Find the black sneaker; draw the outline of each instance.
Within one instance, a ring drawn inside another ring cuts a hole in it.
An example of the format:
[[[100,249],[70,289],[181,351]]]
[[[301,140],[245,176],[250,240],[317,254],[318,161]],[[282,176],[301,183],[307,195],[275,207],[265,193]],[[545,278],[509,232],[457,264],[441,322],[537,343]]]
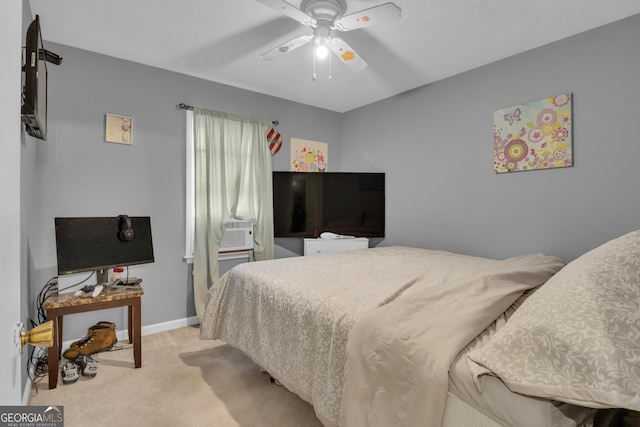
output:
[[[72,362],[67,362],[62,368],[62,380],[64,384],[71,384],[77,381],[79,377],[78,372],[78,368],[76,364]]]
[[[99,366],[98,362],[94,360],[91,356],[87,355],[82,355],[75,360],[75,363],[78,365],[83,376],[90,376],[92,377],[96,375]]]

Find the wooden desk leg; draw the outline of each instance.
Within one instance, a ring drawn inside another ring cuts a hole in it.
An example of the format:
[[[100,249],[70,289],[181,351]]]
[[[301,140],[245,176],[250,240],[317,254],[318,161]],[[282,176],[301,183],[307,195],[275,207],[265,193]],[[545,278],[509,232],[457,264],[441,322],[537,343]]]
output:
[[[133,314],[133,303],[129,305],[128,306],[128,333],[129,343],[133,345],[133,324],[132,320]]]
[[[135,368],[140,368],[142,363],[141,354],[141,298],[138,297],[134,299],[132,306],[130,306],[131,313],[129,321],[130,335],[130,340],[132,336],[134,355],[134,362]]]
[[[47,320],[53,321],[53,346],[48,348],[48,367],[49,389],[54,389],[57,387],[58,377],[58,369],[61,350],[62,338],[62,317],[57,315],[57,310],[53,309],[49,309],[47,312]]]
[[[63,316],[57,314],[57,311],[56,313],[57,323],[58,329],[57,333],[58,332],[57,336],[58,340],[58,359],[60,360],[62,352],[63,336]]]

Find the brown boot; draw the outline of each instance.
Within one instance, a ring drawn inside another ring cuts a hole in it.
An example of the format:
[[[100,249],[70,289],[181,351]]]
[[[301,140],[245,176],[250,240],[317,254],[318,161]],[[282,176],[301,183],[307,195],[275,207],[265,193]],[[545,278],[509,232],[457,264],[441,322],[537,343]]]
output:
[[[75,341],[70,345],[70,348],[75,346],[76,347],[80,345],[80,343],[86,340],[88,336],[92,335],[92,330],[96,328],[97,327],[107,327],[114,330],[114,334],[116,330],[115,325],[113,322],[101,321],[88,328],[87,336],[83,337],[81,340]]]
[[[103,351],[110,350],[117,341],[114,324],[97,324],[90,328],[89,329],[89,334],[78,342],[74,342],[64,353],[64,357],[70,360],[74,360],[81,355],[89,355]]]

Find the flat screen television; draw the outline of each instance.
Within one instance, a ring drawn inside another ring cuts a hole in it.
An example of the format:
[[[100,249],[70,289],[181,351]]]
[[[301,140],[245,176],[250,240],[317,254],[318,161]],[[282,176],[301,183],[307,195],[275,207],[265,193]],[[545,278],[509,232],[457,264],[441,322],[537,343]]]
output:
[[[30,135],[39,139],[46,140],[47,111],[47,78],[46,52],[43,46],[39,16],[37,15],[28,28],[26,35],[25,60],[23,67],[24,74],[23,97],[23,101],[21,109],[21,118],[25,126],[26,132]]]
[[[150,217],[130,217],[126,215],[121,215],[117,217],[61,217],[55,218],[55,228],[58,276],[90,271],[96,271],[98,275],[98,283],[104,283],[108,281],[108,269],[154,262]]]
[[[274,171],[273,178],[274,237],[318,237],[320,233],[327,231],[339,234],[360,237],[384,237],[385,231],[385,173],[334,172],[316,173]]]

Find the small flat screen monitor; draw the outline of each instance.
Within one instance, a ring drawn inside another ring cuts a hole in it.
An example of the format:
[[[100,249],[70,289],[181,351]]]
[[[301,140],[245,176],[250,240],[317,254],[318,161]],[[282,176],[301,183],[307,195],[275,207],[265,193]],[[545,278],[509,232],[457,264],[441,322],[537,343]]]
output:
[[[106,272],[112,267],[136,265],[154,262],[154,256],[151,231],[150,217],[129,217],[124,214],[117,217],[73,217],[55,218],[55,226],[57,257],[58,275],[65,275],[83,272],[94,271],[98,272],[98,283],[107,282]]]

